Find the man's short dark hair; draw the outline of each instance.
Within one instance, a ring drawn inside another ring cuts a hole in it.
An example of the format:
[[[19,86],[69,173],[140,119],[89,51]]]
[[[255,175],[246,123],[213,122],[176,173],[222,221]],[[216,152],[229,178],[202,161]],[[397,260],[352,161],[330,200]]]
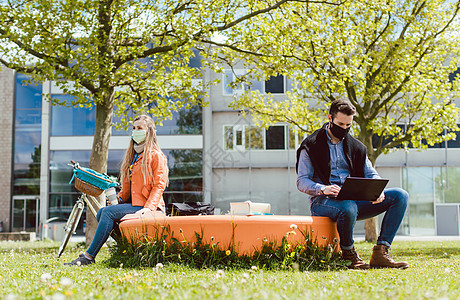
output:
[[[329,110],[329,114],[334,118],[338,112],[340,112],[348,116],[353,115],[355,115],[356,111],[356,109],[348,100],[342,99],[337,99],[332,102]]]

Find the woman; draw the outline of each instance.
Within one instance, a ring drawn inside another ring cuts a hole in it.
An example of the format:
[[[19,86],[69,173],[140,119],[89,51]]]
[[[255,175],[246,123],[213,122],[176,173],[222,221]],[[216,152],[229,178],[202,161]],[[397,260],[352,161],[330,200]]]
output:
[[[119,204],[105,207],[100,209],[97,214],[98,225],[95,235],[91,244],[87,251],[79,255],[79,257],[66,265],[85,265],[94,263],[96,255],[108,238],[114,226],[115,221],[119,221],[124,215],[136,213],[140,215],[150,211],[155,211],[159,210],[165,212],[164,208],[165,204],[162,195],[165,188],[168,182],[168,173],[167,160],[165,156],[158,145],[154,121],[149,117],[145,115],[141,115],[134,120],[131,140],[127,151],[126,151],[120,172],[120,180],[122,183],[122,188],[118,195]]]

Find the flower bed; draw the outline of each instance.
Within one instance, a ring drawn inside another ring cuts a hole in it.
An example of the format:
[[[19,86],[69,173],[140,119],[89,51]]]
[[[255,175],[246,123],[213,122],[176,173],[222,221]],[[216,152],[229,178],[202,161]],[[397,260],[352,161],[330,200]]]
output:
[[[141,238],[155,237],[161,226],[168,226],[171,237],[180,241],[184,240],[190,242],[196,241],[196,233],[201,235],[204,243],[217,244],[223,249],[231,249],[241,255],[250,255],[256,251],[260,251],[265,241],[273,242],[275,246],[280,246],[283,237],[288,234],[291,243],[304,242],[305,238],[301,231],[306,232],[311,239],[316,241],[318,246],[327,246],[339,238],[335,223],[326,217],[267,215],[261,216],[257,215],[253,216],[227,215],[203,216],[161,217],[148,215],[141,219],[132,219],[121,222],[120,227],[122,234],[130,241],[134,243]],[[338,246],[334,249],[338,252]]]
[[[331,270],[345,268],[347,263],[341,260],[338,251],[338,237],[335,224],[327,218],[317,217],[291,216],[214,216],[156,217],[152,216],[124,221],[119,225],[123,236],[111,250],[112,255],[108,261],[109,265],[113,267],[119,266],[141,268],[162,266],[166,264],[174,263],[197,268],[246,268],[250,269],[259,268],[267,269],[316,270]]]

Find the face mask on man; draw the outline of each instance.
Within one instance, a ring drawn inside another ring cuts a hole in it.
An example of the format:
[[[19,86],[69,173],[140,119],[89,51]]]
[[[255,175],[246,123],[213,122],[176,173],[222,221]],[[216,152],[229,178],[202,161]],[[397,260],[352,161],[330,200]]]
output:
[[[342,140],[346,135],[349,131],[351,127],[349,127],[345,129],[337,125],[332,122],[330,122],[330,130],[334,137],[335,137],[340,140]]]
[[[140,144],[145,141],[146,137],[146,130],[133,130],[132,133],[132,139],[138,144]]]

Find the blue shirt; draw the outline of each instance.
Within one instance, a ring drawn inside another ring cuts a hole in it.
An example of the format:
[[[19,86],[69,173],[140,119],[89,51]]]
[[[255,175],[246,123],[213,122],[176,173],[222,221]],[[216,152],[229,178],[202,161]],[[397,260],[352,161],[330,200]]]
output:
[[[321,195],[321,188],[325,185],[314,172],[314,169],[309,156],[305,149],[301,151],[299,159],[297,174],[297,186],[298,190],[307,194],[312,197]],[[348,164],[346,161],[343,149],[343,139],[336,144],[334,144],[327,133],[327,142],[329,147],[330,155],[331,172],[330,179],[331,184],[335,184],[339,186],[342,186],[346,178],[350,176],[350,172]],[[364,174],[365,178],[380,178],[367,156],[366,159],[364,169]]]

